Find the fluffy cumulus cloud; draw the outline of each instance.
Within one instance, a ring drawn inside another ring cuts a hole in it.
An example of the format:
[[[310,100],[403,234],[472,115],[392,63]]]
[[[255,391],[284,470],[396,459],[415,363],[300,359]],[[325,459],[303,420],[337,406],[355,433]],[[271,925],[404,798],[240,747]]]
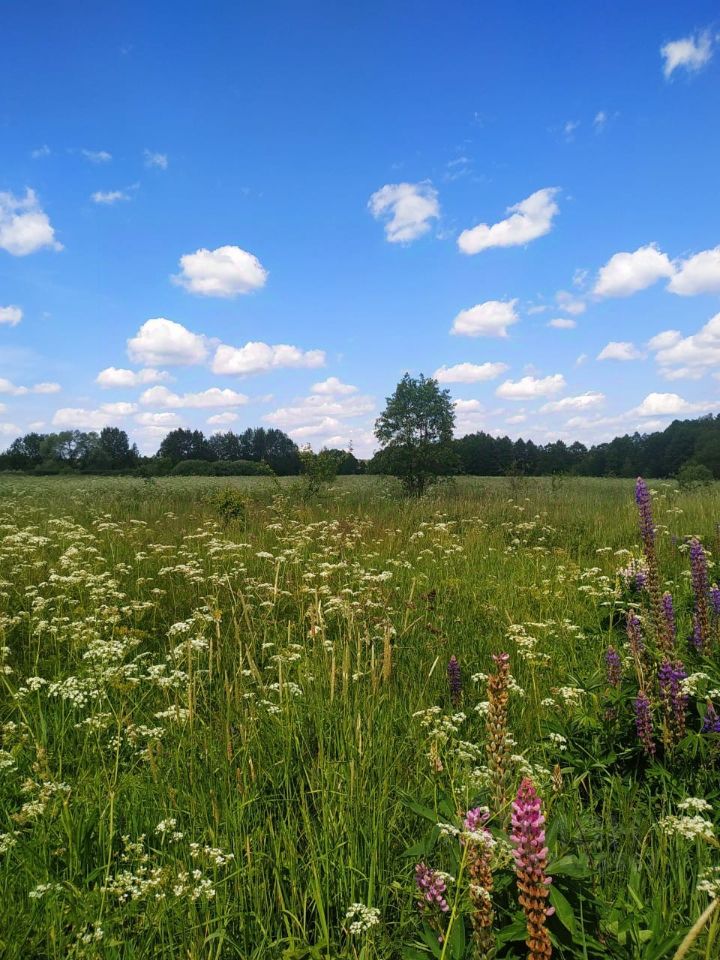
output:
[[[625,297],[648,287],[663,277],[672,277],[675,269],[666,254],[659,250],[654,243],[639,248],[633,252],[621,252],[614,254],[599,272],[593,291],[597,297]]]
[[[312,394],[306,397],[297,399],[292,405],[278,408],[265,415],[263,419],[268,424],[285,430],[298,442],[342,448],[352,444],[360,456],[370,455],[374,442],[371,423],[366,418],[375,410],[374,398],[358,394],[329,396],[321,394]]]
[[[541,397],[553,396],[562,391],[566,385],[565,378],[560,373],[540,378],[536,378],[532,376],[526,376],[517,381],[509,380],[504,381],[496,390],[496,395],[502,399],[517,400],[526,400]]]
[[[52,382],[41,382],[29,387],[27,386],[16,385],[6,378],[0,378],[0,394],[6,394],[14,396],[22,396],[30,394],[51,394],[59,392],[62,388],[59,384]]]
[[[164,365],[190,365],[202,363],[207,357],[208,349],[206,338],[190,331],[180,324],[165,318],[154,318],[146,321],[140,328],[135,336],[127,341],[128,356],[134,362],[151,366]]]
[[[62,246],[55,238],[55,232],[46,213],[42,209],[36,193],[28,188],[23,197],[18,197],[8,192],[0,192],[0,248],[15,256],[24,256],[45,248],[61,250]]]
[[[576,320],[569,318],[555,318],[548,321],[547,326],[556,329],[574,329],[577,325]]]
[[[15,326],[21,322],[23,315],[22,308],[12,305],[5,307],[0,307],[0,324]]]
[[[323,381],[313,384],[310,391],[315,394],[334,396],[354,394],[358,392],[358,388],[354,385],[343,383],[339,378],[332,376]]]
[[[450,366],[442,366],[432,375],[440,383],[476,383],[496,379],[509,369],[507,364],[500,362],[487,362],[480,364],[466,362]]]
[[[632,342],[627,342],[609,341],[597,356],[597,360],[603,361],[606,360],[630,361],[644,358],[642,353]]]
[[[718,406],[717,403],[707,402],[691,403],[674,393],[664,393],[654,392],[647,395],[640,405],[631,412],[638,416],[644,417],[663,416],[673,416],[703,412]]]
[[[239,419],[238,414],[229,411],[211,415],[206,422],[210,425],[217,427],[228,426],[234,423]]]
[[[428,182],[412,183],[387,184],[372,194],[368,203],[368,208],[375,219],[384,220],[386,240],[392,243],[407,243],[420,237],[430,231],[431,221],[439,218],[440,212],[437,190]]]
[[[466,254],[475,254],[492,247],[503,247],[523,245],[548,233],[552,227],[553,219],[560,210],[555,199],[559,188],[545,188],[537,191],[519,203],[507,208],[508,218],[491,225],[483,223],[462,232],[457,240],[459,249]]]
[[[455,317],[451,330],[452,334],[469,336],[508,337],[508,327],[518,322],[519,318],[515,308],[517,303],[517,298],[509,301],[490,300],[461,311]]]
[[[74,429],[98,431],[107,426],[116,424],[124,419],[125,413],[120,413],[111,409],[113,405],[109,405],[105,408],[92,409],[78,408],[59,408],[52,417],[52,425],[62,429]]]
[[[101,371],[97,376],[95,382],[104,389],[119,388],[127,388],[170,381],[171,377],[167,372],[158,370],[154,368],[144,368],[137,371],[122,368],[108,367]]]
[[[237,246],[227,245],[211,250],[203,248],[180,257],[181,272],[173,277],[173,281],[192,293],[207,296],[230,298],[242,294],[246,294],[263,287],[267,280],[268,272],[254,255]]]
[[[720,312],[711,318],[697,333],[684,337],[679,331],[673,330],[664,331],[652,338],[648,343],[648,348],[654,353],[661,375],[668,379],[698,379],[714,369],[720,368]]]
[[[214,387],[201,392],[180,394],[175,393],[163,386],[154,386],[143,392],[140,398],[140,403],[144,405],[173,408],[197,408],[230,407],[242,405],[248,402],[248,396],[228,388],[223,389]]]
[[[220,375],[234,375],[241,376],[268,372],[275,369],[290,368],[315,368],[324,366],[326,358],[323,350],[303,350],[295,346],[283,344],[271,345],[257,341],[250,341],[240,348],[222,344],[217,347],[212,364],[213,372]]]
[[[588,391],[581,395],[566,397],[557,401],[552,401],[545,404],[540,408],[540,412],[545,413],[554,413],[571,412],[595,408],[603,403],[605,399],[605,395],[596,391]]]
[[[687,296],[705,293],[720,293],[720,245],[712,249],[703,251],[688,258],[677,262],[675,272],[668,285],[668,290],[678,295]]]
[[[135,415],[135,422],[141,426],[147,428],[153,428],[153,435],[160,435],[167,431],[176,427],[182,425],[183,421],[178,414],[170,412],[142,412]]]
[[[663,72],[666,79],[670,78],[675,70],[682,68],[689,73],[697,72],[709,62],[713,54],[713,38],[709,30],[704,30],[693,35],[664,44],[660,49],[660,53],[663,60]]]

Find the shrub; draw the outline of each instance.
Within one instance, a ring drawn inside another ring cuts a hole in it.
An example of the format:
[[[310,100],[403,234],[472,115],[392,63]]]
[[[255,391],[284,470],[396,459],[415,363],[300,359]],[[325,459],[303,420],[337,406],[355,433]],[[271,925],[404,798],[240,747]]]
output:
[[[682,466],[678,472],[677,477],[678,482],[681,489],[689,489],[697,487],[706,486],[712,482],[714,478],[710,469],[703,464],[688,462]]]

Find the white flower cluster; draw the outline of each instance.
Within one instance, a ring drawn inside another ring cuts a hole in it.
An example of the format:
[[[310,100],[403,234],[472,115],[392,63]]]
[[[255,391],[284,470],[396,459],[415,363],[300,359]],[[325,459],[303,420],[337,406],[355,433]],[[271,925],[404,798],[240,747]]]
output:
[[[697,888],[701,892],[706,892],[712,900],[720,897],[720,866],[716,866],[706,869],[701,873]]]
[[[369,907],[361,903],[352,903],[346,913],[346,919],[350,921],[348,928],[349,933],[353,935],[361,935],[366,933],[380,924],[380,913],[379,909],[373,907]]]
[[[662,819],[659,824],[662,831],[669,836],[676,835],[688,840],[701,839],[711,843],[714,839],[713,823],[699,815],[687,816],[677,816],[671,815]]]

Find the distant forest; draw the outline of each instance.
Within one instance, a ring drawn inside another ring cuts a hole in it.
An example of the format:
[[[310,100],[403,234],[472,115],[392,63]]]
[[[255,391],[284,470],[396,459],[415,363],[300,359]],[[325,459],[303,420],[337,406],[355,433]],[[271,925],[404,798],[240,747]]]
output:
[[[200,430],[176,429],[167,434],[154,456],[142,456],[123,429],[108,426],[99,432],[70,430],[47,434],[30,433],[16,439],[0,457],[0,470],[46,475],[74,472],[93,474],[170,475],[295,475],[301,471],[301,451],[289,436],[278,429],[250,428],[241,433],[225,432],[206,437]],[[720,415],[675,421],[661,432],[620,436],[609,442],[587,447],[578,441],[569,445],[561,441],[539,445],[530,440],[495,437],[481,431],[453,440],[459,473],[486,476],[571,474],[581,476],[630,477],[640,475],[658,478],[674,477],[685,466],[703,466],[715,479],[720,478]],[[337,451],[339,474],[385,473],[382,452],[363,462],[350,451]]]

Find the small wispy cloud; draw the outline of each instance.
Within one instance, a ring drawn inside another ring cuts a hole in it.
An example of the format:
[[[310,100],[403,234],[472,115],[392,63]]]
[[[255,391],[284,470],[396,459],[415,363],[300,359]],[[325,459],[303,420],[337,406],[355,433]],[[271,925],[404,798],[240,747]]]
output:
[[[104,205],[111,205],[117,202],[130,200],[130,196],[126,193],[120,190],[116,190],[112,191],[96,191],[91,195],[91,199],[94,203]]]
[[[144,162],[146,167],[151,168],[155,168],[163,170],[167,170],[169,162],[168,155],[158,152],[151,151],[148,149],[144,149]]]
[[[81,149],[80,152],[82,156],[90,162],[96,164],[101,164],[110,162],[112,160],[112,156],[109,152],[102,150],[96,151],[85,149]]]
[[[660,49],[660,53],[663,59],[663,72],[666,79],[670,79],[675,70],[682,68],[689,73],[695,73],[702,69],[712,58],[714,50],[715,39],[707,28],[687,37],[664,44]]]

